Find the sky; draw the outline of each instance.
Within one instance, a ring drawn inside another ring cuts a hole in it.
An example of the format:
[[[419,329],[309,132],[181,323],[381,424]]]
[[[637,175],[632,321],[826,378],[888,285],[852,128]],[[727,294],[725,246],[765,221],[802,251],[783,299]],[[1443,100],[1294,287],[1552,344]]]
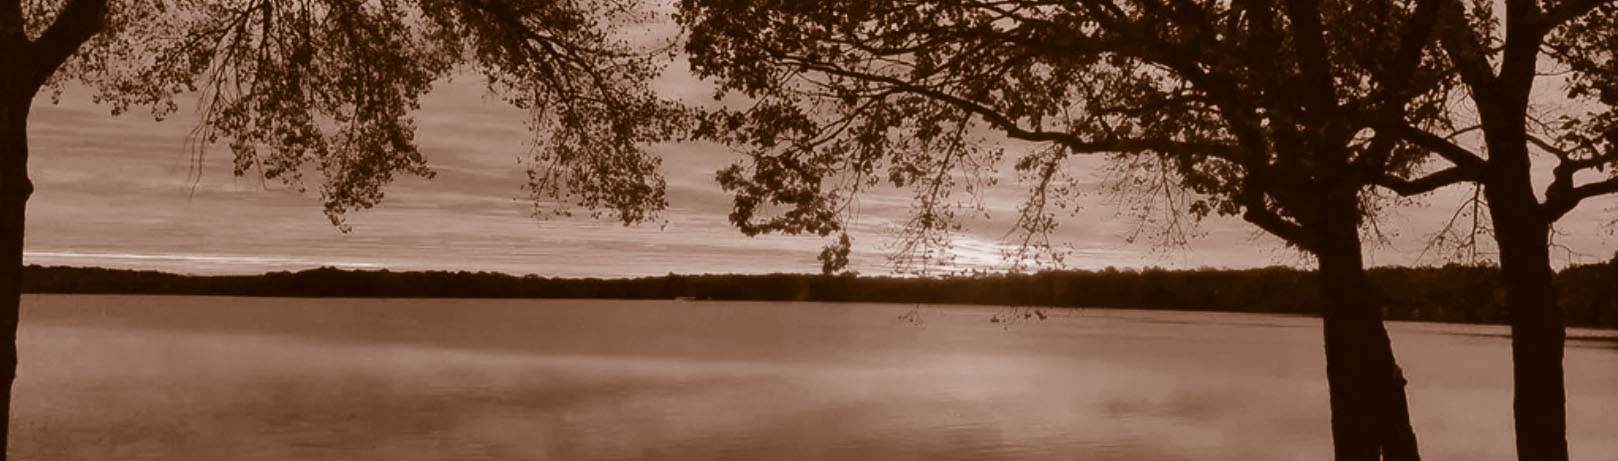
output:
[[[349,215],[352,232],[341,233],[323,216],[316,191],[301,193],[278,182],[232,176],[228,148],[207,148],[199,166],[188,136],[198,120],[186,110],[159,123],[140,111],[114,117],[108,107],[94,104],[84,88],[67,88],[57,103],[42,94],[30,116],[30,172],[37,189],[29,205],[24,258],[27,264],[115,267],[201,274],[246,274],[327,266],[370,269],[491,271],[559,277],[605,277],[708,273],[819,272],[818,253],[827,240],[811,236],[744,236],[726,221],[731,199],[714,180],[714,172],[740,158],[730,147],[705,143],[676,143],[652,146],[663,161],[669,206],[654,222],[626,227],[609,219],[532,217],[521,188],[527,177],[518,161],[532,136],[523,124],[525,114],[486,94],[484,84],[471,78],[442,82],[416,112],[419,145],[437,176],[433,179],[404,178],[391,185],[381,206]],[[1165,246],[1150,238],[1127,241],[1139,222],[1104,192],[1105,166],[1099,159],[1083,158],[1071,162],[1067,171],[1083,185],[1078,212],[1063,217],[1051,240],[1067,250],[1063,268],[1311,266],[1309,259],[1236,218],[1211,218],[1198,224],[1196,237],[1183,246]],[[1454,187],[1388,208],[1379,221],[1386,238],[1368,242],[1367,261],[1373,265],[1439,265],[1456,260],[1426,244],[1472,192]],[[1008,181],[980,197],[988,218],[974,218],[955,239],[952,265],[929,270],[1002,269],[1009,265],[1001,257],[1024,185]],[[879,191],[860,198],[860,216],[854,224],[853,269],[867,275],[889,274],[895,224],[903,221],[909,201],[906,191]],[[1618,202],[1608,198],[1586,202],[1563,220],[1557,235],[1556,265],[1607,261],[1617,248],[1610,223],[1618,214]],[[659,92],[686,101],[709,99],[711,87],[686,73],[678,61],[658,83]],[[1030,146],[1007,144],[1008,162]],[[1548,163],[1535,175],[1545,183]]]

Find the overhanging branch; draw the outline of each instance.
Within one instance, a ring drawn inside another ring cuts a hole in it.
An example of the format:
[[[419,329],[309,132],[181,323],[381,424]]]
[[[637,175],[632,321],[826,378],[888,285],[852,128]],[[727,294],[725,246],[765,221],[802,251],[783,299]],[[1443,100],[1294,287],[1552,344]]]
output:
[[[897,91],[918,95],[946,104],[981,118],[1011,138],[1028,141],[1057,143],[1074,153],[1133,152],[1152,151],[1182,155],[1205,155],[1234,160],[1237,156],[1235,147],[1223,144],[1180,141],[1165,139],[1137,139],[1121,138],[1092,140],[1067,132],[1025,128],[1009,117],[992,108],[971,100],[937,89],[889,76],[856,71],[770,50],[779,59],[790,61],[806,69],[851,78],[884,84]]]
[[[102,30],[107,12],[107,0],[71,0],[39,38],[30,43],[30,49],[35,65],[33,69],[34,73],[29,83],[36,87],[43,84],[66,60],[76,53],[80,46]]]

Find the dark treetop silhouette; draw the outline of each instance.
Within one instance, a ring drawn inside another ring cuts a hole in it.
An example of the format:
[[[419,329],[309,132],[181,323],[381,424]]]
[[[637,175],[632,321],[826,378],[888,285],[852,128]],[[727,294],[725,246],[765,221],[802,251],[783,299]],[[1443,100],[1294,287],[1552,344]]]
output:
[[[668,50],[632,44],[615,31],[650,19],[637,2],[625,0],[529,1],[460,0],[283,2],[266,0],[223,3],[209,0],[0,0],[0,101],[0,273],[0,341],[5,344],[6,411],[13,382],[25,205],[33,189],[27,175],[27,116],[40,89],[78,82],[97,89],[96,96],[116,113],[147,105],[159,119],[177,109],[176,96],[201,98],[202,122],[194,135],[200,146],[224,143],[234,155],[236,175],[260,175],[301,187],[304,173],[321,176],[320,197],[333,224],[343,228],[343,213],[373,206],[383,199],[383,187],[399,174],[432,176],[413,139],[412,111],[434,82],[453,73],[474,72],[488,79],[490,89],[533,115],[529,121],[536,134],[527,187],[537,205],[565,202],[611,214],[626,223],[644,220],[664,206],[663,183],[656,170],[659,161],[641,147],[671,137],[680,126],[680,110],[647,90]]]
[[[163,294],[243,296],[306,296],[448,298],[581,298],[750,300],[976,304],[1029,307],[1007,311],[1031,315],[1034,310],[1052,307],[1139,308],[1306,314],[1317,314],[1318,294],[1308,282],[1314,274],[1294,268],[1165,270],[1141,269],[1074,270],[936,277],[904,277],[792,274],[737,274],[671,275],[628,279],[561,278],[510,275],[490,272],[419,272],[344,270],[328,268],[249,275],[196,276],[149,271],[63,267],[28,266],[24,270],[24,293]],[[1368,282],[1388,319],[1505,324],[1505,308],[1494,296],[1504,285],[1493,267],[1450,265],[1439,268],[1368,268]],[[1618,329],[1618,262],[1571,267],[1558,274],[1557,285],[1570,325]]]
[[[1448,2],[1441,19],[1440,42],[1466,93],[1455,99],[1471,103],[1463,108],[1476,116],[1454,115],[1456,119],[1476,118],[1477,125],[1433,127],[1390,124],[1377,132],[1429,150],[1443,158],[1447,166],[1424,176],[1390,176],[1384,184],[1401,194],[1417,194],[1462,181],[1479,185],[1486,200],[1505,284],[1512,329],[1517,450],[1520,460],[1567,460],[1565,393],[1562,363],[1565,335],[1550,263],[1550,239],[1553,224],[1586,198],[1618,192],[1618,170],[1606,170],[1618,165],[1618,61],[1618,2],[1607,0],[1565,0],[1561,1],[1505,0],[1503,13],[1494,1]],[[1570,111],[1535,106],[1530,93],[1545,69],[1566,79],[1564,106],[1579,107]],[[1553,179],[1543,188],[1544,200],[1537,198],[1531,172],[1535,155],[1554,159]],[[1474,130],[1482,130],[1482,149],[1474,151],[1452,140]],[[1575,176],[1586,170],[1605,172],[1598,179],[1580,185]]]
[[[1399,371],[1377,311],[1366,295],[1359,231],[1379,203],[1369,186],[1388,174],[1403,174],[1421,163],[1427,152],[1371,133],[1386,119],[1412,126],[1449,126],[1443,112],[1449,73],[1432,37],[1442,2],[1362,1],[1233,1],[762,2],[721,0],[683,0],[679,19],[692,29],[687,49],[696,72],[721,80],[721,92],[740,92],[757,102],[747,109],[714,111],[699,132],[744,147],[750,161],[720,172],[719,179],[736,197],[731,220],[745,232],[841,234],[824,254],[830,270],[848,250],[845,227],[852,196],[885,180],[917,191],[911,230],[924,243],[958,225],[946,197],[959,179],[971,190],[981,166],[998,161],[999,151],[979,147],[977,126],[1047,147],[1014,164],[1033,184],[1017,225],[1031,243],[1056,224],[1051,215],[1063,192],[1058,179],[1064,157],[1100,153],[1144,171],[1142,176],[1175,183],[1193,198],[1178,201],[1191,216],[1237,215],[1317,257],[1322,295],[1335,450],[1338,459],[1418,458]]]

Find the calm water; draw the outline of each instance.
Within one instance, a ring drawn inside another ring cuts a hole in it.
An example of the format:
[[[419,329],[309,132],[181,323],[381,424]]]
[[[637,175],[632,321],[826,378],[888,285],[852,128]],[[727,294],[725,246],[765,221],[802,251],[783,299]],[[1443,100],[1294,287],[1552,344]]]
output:
[[[1116,310],[1047,311],[1051,318],[991,323],[990,318],[1020,318],[1024,311],[985,307],[794,303],[564,300],[396,300],[42,295],[25,297],[11,452],[16,460],[283,460],[592,459],[876,459],[1301,460],[1329,458],[1328,418],[1318,319],[1266,315]],[[1498,327],[1392,323],[1395,347],[1409,378],[1413,417],[1427,460],[1513,460],[1510,411],[1509,342]],[[1575,460],[1618,460],[1618,344],[1612,332],[1574,331],[1574,335],[1607,337],[1568,343],[1569,436]]]

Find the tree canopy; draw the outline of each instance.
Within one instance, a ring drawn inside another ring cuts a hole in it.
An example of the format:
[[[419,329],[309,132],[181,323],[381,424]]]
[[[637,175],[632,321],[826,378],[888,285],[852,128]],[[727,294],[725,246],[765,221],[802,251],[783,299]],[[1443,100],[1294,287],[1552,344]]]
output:
[[[1447,185],[1468,182],[1498,186],[1525,181],[1535,157],[1553,162],[1551,181],[1545,185],[1532,219],[1555,222],[1589,197],[1618,192],[1618,102],[1618,60],[1613,53],[1618,42],[1618,4],[1607,0],[1574,0],[1547,2],[1507,1],[1503,12],[1494,1],[1445,2],[1438,37],[1444,57],[1452,68],[1451,104],[1443,117],[1452,122],[1441,127],[1394,124],[1387,127],[1388,134],[1434,154],[1441,168],[1422,177],[1388,178],[1387,187],[1404,194],[1422,193]],[[1535,88],[1547,83],[1561,88]]]
[[[383,186],[399,175],[433,175],[415,142],[412,112],[435,82],[454,77],[487,79],[490,90],[532,115],[528,121],[534,132],[527,191],[550,212],[566,212],[562,204],[604,211],[627,223],[644,220],[665,206],[657,158],[644,151],[648,144],[670,139],[679,129],[680,108],[652,93],[647,84],[660,73],[673,39],[643,38],[624,33],[655,19],[641,3],[623,0],[525,1],[444,0],[353,2],[343,1],[23,0],[24,27],[39,56],[36,80],[58,88],[75,82],[95,89],[95,98],[119,114],[144,105],[161,118],[181,108],[177,98],[198,98],[202,120],[194,133],[198,147],[222,143],[234,156],[234,173],[280,180],[299,187],[306,172],[320,175],[319,195],[331,220],[341,227],[343,214],[376,205],[384,196]]]
[[[719,175],[737,199],[732,219],[744,232],[833,233],[843,226],[849,197],[882,180],[917,191],[912,228],[921,233],[950,229],[955,216],[938,202],[955,180],[999,159],[999,152],[975,144],[978,126],[1049,147],[1013,163],[1032,183],[1018,227],[1032,235],[1056,226],[1045,208],[1068,192],[1052,184],[1067,157],[1082,154],[1108,155],[1152,185],[1173,184],[1191,195],[1170,199],[1193,217],[1235,214],[1317,257],[1328,289],[1351,298],[1362,267],[1355,231],[1381,208],[1383,189],[1411,196],[1461,182],[1477,183],[1490,209],[1508,288],[1515,335],[1519,449],[1524,459],[1566,459],[1560,398],[1561,326],[1547,254],[1549,225],[1589,197],[1618,192],[1618,120],[1611,108],[1618,99],[1615,29],[1618,7],[1608,0],[1251,1],[1132,1],[756,2],[683,0],[682,19],[693,31],[688,47],[694,68],[758,102],[753,107],[710,114],[707,130],[746,149],[751,159]],[[1541,72],[1560,75],[1574,109],[1537,107],[1532,95]],[[1556,162],[1549,181],[1536,196],[1531,157],[1542,155]],[[1332,369],[1331,318],[1328,314],[1328,370]],[[844,238],[826,254],[847,250]]]
[[[1415,194],[1453,183],[1470,182],[1477,186],[1490,214],[1489,231],[1497,244],[1512,326],[1517,448],[1520,459],[1568,460],[1563,372],[1564,324],[1549,256],[1554,223],[1588,198],[1618,192],[1618,171],[1608,171],[1618,160],[1618,119],[1613,111],[1618,99],[1618,60],[1613,59],[1618,37],[1618,4],[1609,0],[1568,0],[1562,1],[1508,0],[1504,1],[1442,2],[1438,40],[1462,87],[1449,117],[1459,121],[1438,132],[1419,126],[1395,126],[1378,134],[1413,141],[1443,158],[1448,166],[1412,181],[1394,180],[1383,183],[1402,194]],[[1536,195],[1536,159],[1551,158],[1550,181]],[[1562,98],[1546,97],[1556,91],[1536,88],[1546,74],[1560,78]],[[1456,141],[1476,131],[1477,143]],[[1475,198],[1472,209],[1475,224],[1481,207]],[[1477,223],[1464,241],[1476,242]]]
[[[1388,172],[1403,173],[1419,164],[1424,153],[1392,139],[1374,140],[1374,128],[1389,117],[1406,125],[1446,127],[1444,90],[1454,84],[1428,39],[1435,7],[1417,10],[1413,2],[1291,2],[1285,8],[1265,2],[904,2],[740,2],[689,0],[682,3],[682,19],[692,30],[688,46],[696,72],[720,79],[722,92],[739,92],[757,101],[749,108],[716,112],[707,120],[709,133],[748,148],[749,161],[721,173],[720,180],[737,195],[732,220],[745,232],[839,232],[847,198],[881,181],[916,190],[915,227],[946,229],[954,218],[939,197],[953,185],[1000,159],[1000,151],[979,143],[984,127],[1047,147],[1013,163],[1033,184],[1018,225],[1023,231],[1049,231],[1062,162],[1071,155],[1100,154],[1151,170],[1146,181],[1168,181],[1194,195],[1181,201],[1191,216],[1238,215],[1302,249],[1315,244],[1299,227],[1317,207],[1309,196],[1366,194],[1365,186]]]
[[[850,212],[849,198],[883,181],[916,191],[910,229],[923,243],[957,226],[954,210],[944,201],[960,177],[972,191],[976,172],[1000,159],[1000,151],[979,143],[979,127],[1046,146],[1012,163],[1032,183],[1016,227],[1025,235],[1041,235],[1056,226],[1050,204],[1060,206],[1065,190],[1055,180],[1073,155],[1108,155],[1152,190],[1181,190],[1171,202],[1196,219],[1215,214],[1238,216],[1318,258],[1320,270],[1335,445],[1339,459],[1414,459],[1418,456],[1404,401],[1404,381],[1373,303],[1367,297],[1359,233],[1379,204],[1372,186],[1420,166],[1428,152],[1389,134],[1388,126],[1448,128],[1444,109],[1454,80],[1432,39],[1443,3],[1404,1],[1006,1],[752,2],[725,0],[682,0],[680,20],[692,30],[687,47],[695,72],[720,80],[720,94],[736,92],[754,101],[750,107],[709,113],[698,133],[742,146],[749,160],[721,172],[718,179],[736,198],[731,220],[744,232],[840,233]],[[822,255],[829,270],[848,247],[845,234]]]
[[[384,197],[384,187],[399,175],[433,175],[414,139],[413,112],[436,81],[469,74],[487,80],[489,89],[530,114],[528,122],[536,134],[527,162],[529,191],[538,213],[565,213],[574,205],[630,223],[646,220],[666,206],[658,158],[645,151],[648,144],[669,139],[682,131],[684,110],[649,89],[672,48],[668,43],[638,43],[628,31],[645,25],[652,16],[633,0],[379,0],[358,2],[339,0],[0,0],[0,139],[0,265],[0,353],[9,362],[0,368],[7,389],[0,404],[9,412],[9,388],[15,377],[26,203],[34,190],[28,175],[27,117],[38,93],[45,88],[85,85],[116,114],[146,106],[160,119],[180,109],[180,99],[197,98],[202,121],[193,132],[198,163],[206,147],[223,144],[234,154],[234,173],[284,181],[302,191],[305,175],[319,175],[319,195],[331,223],[346,231],[345,214],[377,205]]]

